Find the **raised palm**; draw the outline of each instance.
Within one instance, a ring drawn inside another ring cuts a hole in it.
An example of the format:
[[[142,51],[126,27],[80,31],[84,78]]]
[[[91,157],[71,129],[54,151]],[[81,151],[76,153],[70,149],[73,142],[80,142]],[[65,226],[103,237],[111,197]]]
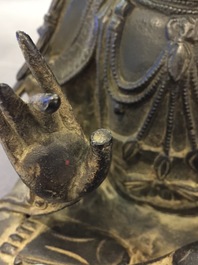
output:
[[[12,163],[23,182],[27,185],[31,192],[49,202],[58,203],[74,202],[82,196],[96,188],[104,179],[107,173],[110,162],[111,152],[111,137],[108,131],[101,129],[92,134],[91,143],[87,140],[80,126],[76,121],[71,107],[65,96],[62,92],[54,76],[45,61],[28,35],[22,32],[18,32],[17,36],[22,52],[31,71],[38,83],[46,94],[36,96],[36,103],[34,97],[34,104],[27,104],[19,97],[18,97],[8,85],[2,84],[0,87],[1,112],[0,113],[0,135],[2,143]]]

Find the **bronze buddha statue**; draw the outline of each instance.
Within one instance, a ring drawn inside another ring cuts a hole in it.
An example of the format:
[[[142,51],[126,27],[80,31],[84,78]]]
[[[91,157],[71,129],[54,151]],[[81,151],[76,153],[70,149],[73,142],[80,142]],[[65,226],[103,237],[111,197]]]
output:
[[[21,179],[11,193],[0,201],[0,265],[28,265],[32,264],[53,265],[114,265],[148,264],[157,265],[194,265],[198,263],[198,234],[197,230],[198,216],[198,110],[198,0],[53,0],[43,25],[39,30],[40,37],[36,47],[28,35],[23,32],[17,32],[18,41],[27,63],[18,72],[15,93],[8,85],[2,84],[0,88],[0,135],[2,143],[12,163]],[[29,103],[24,103],[21,97],[26,92],[29,96]]]

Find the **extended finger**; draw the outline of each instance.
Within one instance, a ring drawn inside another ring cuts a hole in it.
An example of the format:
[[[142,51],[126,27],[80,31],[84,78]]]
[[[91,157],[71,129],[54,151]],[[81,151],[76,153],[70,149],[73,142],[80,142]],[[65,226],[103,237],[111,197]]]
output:
[[[16,157],[20,157],[23,151],[26,146],[22,139],[20,137],[14,129],[8,122],[2,112],[1,110],[0,112],[0,141],[3,146],[3,147],[11,161],[11,162],[15,162],[16,161]]]
[[[59,97],[62,93],[62,92],[53,74],[52,73],[43,57],[31,39],[26,33],[20,31],[16,33],[16,34],[18,42],[23,54],[27,64],[32,73],[41,87],[43,88],[44,92],[49,93],[55,93],[59,95]]]
[[[43,91],[47,93],[56,94],[60,97],[61,105],[59,109],[59,113],[60,113],[64,123],[68,127],[78,127],[78,125],[75,120],[72,109],[70,104],[63,93],[62,92],[60,87],[54,75],[49,67],[46,62],[44,58],[39,51],[36,46],[31,39],[26,33],[20,31],[18,32],[17,33],[17,38],[27,64],[28,64],[29,68],[37,81],[41,87]]]
[[[12,127],[16,129],[17,133],[25,140],[31,138],[32,134],[31,129],[32,131],[32,127],[36,127],[37,126],[37,122],[34,115],[33,114],[26,103],[18,96],[15,93],[8,85],[4,84],[0,84],[0,107],[2,110],[4,116],[8,123],[12,124]]]

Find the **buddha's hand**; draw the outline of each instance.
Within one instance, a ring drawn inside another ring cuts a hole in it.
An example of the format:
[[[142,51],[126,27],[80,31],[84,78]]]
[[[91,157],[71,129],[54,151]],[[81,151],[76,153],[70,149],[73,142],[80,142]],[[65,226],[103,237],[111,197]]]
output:
[[[84,195],[98,187],[106,176],[109,168],[111,156],[111,135],[107,130],[101,129],[93,133],[91,137],[90,143],[85,137],[80,126],[76,121],[71,107],[48,66],[29,36],[22,32],[18,32],[17,36],[20,46],[30,70],[38,83],[46,93],[38,95],[33,98],[31,103],[27,104],[19,97],[16,95],[10,87],[4,84],[0,85],[0,133],[1,141],[13,165],[21,179],[29,188],[31,192],[49,202],[60,203],[77,201]]]

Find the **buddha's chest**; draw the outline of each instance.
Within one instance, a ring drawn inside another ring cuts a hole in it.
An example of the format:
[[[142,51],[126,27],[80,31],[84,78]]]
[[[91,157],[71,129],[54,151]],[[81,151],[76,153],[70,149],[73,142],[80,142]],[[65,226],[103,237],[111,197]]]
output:
[[[118,1],[103,7],[99,17],[100,27],[98,38],[98,85],[101,115],[101,119],[104,125],[108,125],[112,131],[126,138],[129,138],[155,148],[157,152],[163,152],[169,155],[174,155],[185,150],[188,152],[197,148],[196,137],[197,139],[197,117],[198,92],[197,59],[198,36],[197,32],[198,26],[198,17],[194,15],[166,15],[161,12],[143,7],[139,5],[134,5],[126,1]]]
[[[139,5],[134,5],[126,1],[120,1],[103,8],[100,14],[99,19],[101,26],[98,40],[99,96],[108,99],[101,101],[101,112],[106,114],[101,116],[105,125],[106,121],[113,131],[127,137],[132,135],[140,141],[144,139],[154,131],[158,131],[157,147],[159,144],[159,135],[165,134],[168,129],[171,137],[175,138],[173,142],[178,141],[178,133],[173,132],[178,129],[177,121],[180,120],[179,126],[183,132],[183,138],[189,134],[188,128],[191,121],[196,124],[197,118],[195,109],[197,108],[196,96],[197,92],[197,56],[198,36],[197,32],[198,26],[198,17],[194,15],[166,15],[161,12],[143,7]],[[178,151],[183,147],[171,146]],[[187,142],[193,140],[188,137]],[[171,126],[171,131],[167,128]]]
[[[97,55],[98,77],[98,90],[101,121],[102,126],[109,127],[112,131],[116,140],[123,143],[115,146],[115,153],[122,154],[123,163],[115,163],[116,165],[120,164],[120,172],[117,167],[114,173],[118,172],[122,179],[118,185],[125,192],[133,194],[133,197],[143,197],[152,199],[148,193],[154,193],[166,197],[165,200],[175,200],[179,202],[190,198],[196,200],[197,189],[198,129],[198,90],[197,59],[198,36],[197,32],[198,26],[198,16],[189,11],[184,14],[178,12],[168,15],[162,12],[123,0],[104,6],[99,15],[100,28],[98,36],[98,51]],[[168,192],[166,196],[158,194],[157,190]],[[188,193],[192,186],[197,186],[191,190],[193,195]],[[123,175],[127,176],[123,181]]]

